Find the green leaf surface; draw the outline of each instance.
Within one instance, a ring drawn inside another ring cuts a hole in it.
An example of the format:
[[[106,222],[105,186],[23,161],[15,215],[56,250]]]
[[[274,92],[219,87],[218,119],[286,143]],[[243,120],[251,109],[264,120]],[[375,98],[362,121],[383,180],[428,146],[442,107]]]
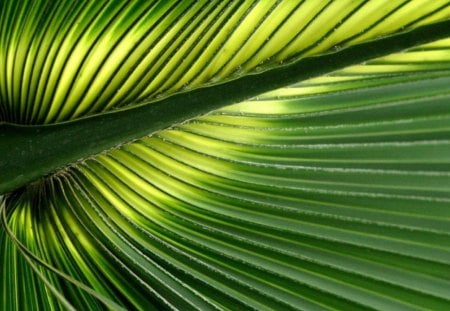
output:
[[[11,191],[0,199],[0,309],[11,310],[105,309],[253,310],[431,310],[450,309],[450,30],[448,1],[397,1],[175,2],[157,2],[105,2],[0,4],[0,116],[5,123],[0,124],[1,192]]]

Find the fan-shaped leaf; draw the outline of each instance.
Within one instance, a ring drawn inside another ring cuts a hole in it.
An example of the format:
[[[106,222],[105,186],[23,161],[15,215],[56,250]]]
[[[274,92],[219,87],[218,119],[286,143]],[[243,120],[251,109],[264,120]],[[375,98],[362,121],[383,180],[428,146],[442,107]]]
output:
[[[450,305],[450,105],[450,42],[448,36],[448,1],[438,1],[425,5],[420,1],[243,2],[117,3],[28,4],[22,7],[9,2],[2,3],[0,45],[0,104],[3,121],[22,123],[52,123],[120,108],[118,112],[47,126],[23,127],[24,141],[32,145],[45,136],[54,156],[46,161],[54,166],[35,168],[35,177],[54,173],[4,196],[0,210],[3,226],[0,232],[0,287],[4,309],[112,308],[141,309],[353,309],[447,309]],[[86,148],[80,155],[66,149],[73,162],[54,160],[66,156],[61,146],[80,145],[89,131],[101,133],[109,145]],[[160,110],[160,123],[148,126],[143,115],[141,128],[125,135],[107,132],[123,120],[138,128],[140,113]],[[4,124],[0,135],[4,154],[22,134],[20,127]],[[18,186],[5,172],[0,179],[7,192]],[[355,63],[408,47],[413,48],[359,64]],[[64,141],[64,129],[82,128]],[[11,163],[20,164],[20,158],[3,160],[12,173]],[[209,110],[233,103],[237,103],[200,116]],[[55,165],[69,165],[54,172]],[[327,72],[325,76],[303,80]],[[309,73],[298,72],[308,67]]]

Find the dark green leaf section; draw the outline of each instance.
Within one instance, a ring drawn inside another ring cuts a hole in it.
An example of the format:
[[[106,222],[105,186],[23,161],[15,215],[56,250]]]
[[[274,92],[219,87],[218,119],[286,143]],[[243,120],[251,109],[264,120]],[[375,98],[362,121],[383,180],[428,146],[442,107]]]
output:
[[[4,262],[9,265],[15,261],[14,245],[20,240],[40,259],[92,288],[105,300],[112,299],[129,309],[232,310],[318,310],[322,309],[359,310],[447,310],[450,306],[450,93],[450,73],[447,69],[426,71],[426,66],[438,61],[444,69],[450,61],[450,40],[444,40],[403,53],[396,54],[276,90],[198,118],[88,159],[40,183],[8,197],[3,222],[17,238],[10,243],[3,232]],[[79,309],[101,308],[90,294],[47,272],[48,281]],[[426,58],[429,53],[441,56],[417,66],[410,56]],[[403,74],[393,74],[393,70],[400,62]]]
[[[2,172],[0,183],[0,193],[11,191],[30,182],[53,172],[57,169],[105,150],[144,136],[223,106],[243,100],[269,90],[325,73],[356,63],[397,51],[422,43],[432,41],[450,35],[450,20],[421,27],[412,31],[349,47],[334,53],[304,59],[268,70],[258,74],[247,75],[225,83],[177,94],[156,102],[121,111],[108,113],[57,125],[27,127],[8,124],[0,124],[0,153],[7,155],[0,159],[0,168]]]

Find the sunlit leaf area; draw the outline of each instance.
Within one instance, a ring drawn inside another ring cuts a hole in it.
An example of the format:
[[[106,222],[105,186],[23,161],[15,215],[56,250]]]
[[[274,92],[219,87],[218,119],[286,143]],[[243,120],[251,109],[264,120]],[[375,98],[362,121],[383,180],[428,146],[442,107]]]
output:
[[[410,0],[175,1],[24,1],[4,0],[0,6],[0,310],[450,310],[450,1]]]

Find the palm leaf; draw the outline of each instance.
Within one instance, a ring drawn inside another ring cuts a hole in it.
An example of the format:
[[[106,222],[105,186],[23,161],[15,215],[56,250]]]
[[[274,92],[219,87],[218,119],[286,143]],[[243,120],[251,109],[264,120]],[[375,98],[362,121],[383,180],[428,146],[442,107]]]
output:
[[[31,2],[21,5],[7,1],[1,4],[0,23],[0,125],[1,177],[0,290],[4,309],[143,309],[447,309],[450,305],[450,173],[449,108],[450,30],[448,1],[378,1],[200,2],[71,2],[63,3]]]

